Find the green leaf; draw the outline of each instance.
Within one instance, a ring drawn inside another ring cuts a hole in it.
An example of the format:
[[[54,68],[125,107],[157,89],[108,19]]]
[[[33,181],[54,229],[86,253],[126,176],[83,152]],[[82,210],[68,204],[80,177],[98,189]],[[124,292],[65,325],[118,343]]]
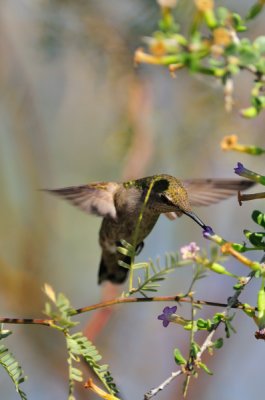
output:
[[[246,20],[249,20],[254,18],[262,11],[263,7],[263,6],[262,2],[259,1],[253,5],[248,12],[246,16]]]
[[[23,371],[21,367],[11,352],[3,345],[4,344],[0,345],[0,364],[5,370],[6,371],[13,382],[15,386],[16,390],[20,396],[21,400],[27,400],[27,397],[25,393],[21,390],[20,385],[22,383],[26,380],[26,378],[23,373]]]
[[[253,96],[251,101],[254,106],[259,111],[264,108],[265,108],[265,96],[260,95],[258,96]]]
[[[233,23],[236,31],[239,32],[243,32],[247,30],[247,28],[244,21],[240,15],[236,13],[233,13],[232,16]]]
[[[124,255],[127,256],[131,257],[132,255],[132,253],[127,249],[123,247],[117,247],[117,252],[119,252],[119,253]]]
[[[83,381],[83,374],[81,370],[77,368],[73,367],[71,367],[70,370],[70,375],[69,373],[70,378],[76,381],[81,382]]]
[[[94,372],[102,382],[106,388],[110,393],[114,395],[118,393],[118,390],[111,375],[107,364],[100,365],[99,362],[102,358],[94,344],[85,337],[81,332],[77,332],[72,335],[68,334],[66,336],[67,348],[69,356],[68,360],[69,366],[69,376],[71,380],[82,381],[82,375],[79,369],[72,366],[72,360],[76,360],[75,356],[82,356],[85,362],[91,367]]]
[[[235,290],[241,290],[244,286],[244,284],[240,283],[238,283],[234,285],[233,288]]]
[[[12,331],[4,329],[3,328],[3,324],[1,324],[0,333],[0,340],[5,338],[11,335],[12,333]]]
[[[234,243],[232,243],[232,245],[233,249],[237,251],[238,252],[242,253],[246,251],[247,251],[246,248],[245,242],[244,244]]]
[[[199,345],[195,342],[193,341],[191,344],[190,352],[190,356],[194,358],[192,359],[196,359],[197,358],[197,354],[199,353],[201,349]]]
[[[123,239],[120,240],[120,241],[123,247],[127,249],[132,252],[134,252],[134,246],[132,245],[128,242]]]
[[[264,228],[265,228],[265,213],[263,213],[257,210],[254,210],[252,214],[252,218],[255,223],[256,221],[256,223]]]
[[[257,38],[256,38],[253,43],[253,46],[258,49],[260,53],[265,53],[265,36],[261,36]]]
[[[208,321],[201,318],[199,318],[196,323],[197,323],[197,325],[198,329],[203,330],[207,330],[208,328]]]
[[[118,260],[118,265],[124,268],[129,269],[131,268],[131,266],[123,261],[122,260]]]
[[[213,347],[217,349],[220,349],[223,345],[223,338],[218,338],[217,340],[213,342]]]
[[[247,238],[252,245],[259,248],[264,248],[265,250],[265,232],[252,232],[248,230],[244,230],[244,233]]]
[[[138,269],[144,269],[148,268],[149,264],[146,262],[141,262],[139,263],[133,264],[132,268],[135,270]]]
[[[206,366],[207,365],[201,362],[200,363],[199,361],[198,366],[204,370],[207,374],[212,375],[213,375],[213,372]]]
[[[246,315],[252,318],[255,317],[255,311],[253,309],[249,309],[252,307],[249,304],[245,303],[241,305],[243,305],[244,306],[243,311]]]
[[[244,39],[243,39],[240,44],[238,54],[241,64],[247,66],[251,64],[255,64],[259,59],[259,55],[256,49],[254,49],[252,45],[248,40]]]
[[[244,108],[246,109],[241,109],[241,111],[240,112],[243,117],[251,119],[251,118],[255,118],[258,115],[259,111],[256,107],[252,106],[253,107]]]
[[[236,331],[234,327],[232,325],[229,319],[225,319],[224,324],[225,322],[225,327],[226,337],[229,338],[230,338],[231,334],[231,330],[234,333],[236,333]]]
[[[256,277],[254,278],[260,278],[261,276],[261,271],[258,270],[256,271],[254,276]]]
[[[118,263],[126,268],[130,269],[131,268],[134,272],[142,269],[144,272],[142,279],[136,276],[135,278],[139,285],[133,289],[133,293],[140,292],[138,293],[144,294],[145,291],[150,292],[156,292],[158,287],[160,287],[159,282],[163,281],[168,274],[172,272],[179,267],[191,264],[193,262],[190,260],[180,260],[178,253],[175,254],[166,254],[165,259],[165,266],[163,267],[160,266],[160,259],[158,258],[155,262],[151,260],[147,263],[146,262],[133,264],[134,265],[123,264],[123,261],[119,261]]]
[[[258,293],[257,307],[258,309],[258,318],[261,319],[261,318],[264,319],[265,317],[265,297],[264,284],[262,284],[261,288]]]
[[[177,364],[178,365],[184,365],[188,362],[186,360],[182,355],[179,349],[177,348],[175,348],[174,351],[174,357],[175,361]]]
[[[217,17],[219,21],[219,22],[221,25],[225,25],[227,20],[230,16],[230,12],[227,8],[223,7],[218,7],[216,10]]]

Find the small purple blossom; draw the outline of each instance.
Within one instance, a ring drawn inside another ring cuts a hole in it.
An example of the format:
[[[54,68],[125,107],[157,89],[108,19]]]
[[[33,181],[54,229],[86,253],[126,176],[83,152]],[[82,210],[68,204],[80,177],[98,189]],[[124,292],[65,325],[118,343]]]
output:
[[[238,162],[236,168],[234,168],[234,172],[238,175],[255,181],[259,181],[257,179],[257,174],[244,167],[242,163]]]
[[[190,244],[185,246],[181,247],[180,252],[182,256],[182,259],[185,260],[194,259],[196,255],[200,249],[195,242],[191,242]]]
[[[210,226],[205,226],[203,230],[203,235],[205,239],[206,237],[206,239],[215,234],[213,230]]]
[[[163,326],[166,327],[168,326],[171,321],[171,316],[176,312],[177,308],[177,306],[169,307],[168,306],[163,309],[163,313],[157,317],[158,319],[163,321]]]
[[[244,167],[242,163],[238,162],[237,165],[238,166],[234,168],[234,172],[238,175],[242,176],[246,176],[246,172],[249,171]]]
[[[255,182],[260,183],[263,185],[265,185],[265,176],[263,176],[244,167],[243,164],[238,162],[237,166],[238,167],[234,168],[235,173],[241,176],[251,180]]]

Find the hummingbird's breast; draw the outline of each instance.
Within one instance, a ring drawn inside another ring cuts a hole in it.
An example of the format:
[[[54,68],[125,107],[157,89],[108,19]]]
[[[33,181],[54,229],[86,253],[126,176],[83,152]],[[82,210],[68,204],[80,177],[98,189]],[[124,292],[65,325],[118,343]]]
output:
[[[117,215],[115,220],[111,218],[107,217],[103,219],[100,231],[100,244],[102,248],[112,253],[116,252],[116,244],[123,239],[132,244],[135,240],[134,236],[137,224],[143,205],[143,193],[135,188],[131,188],[127,189],[122,187],[115,196],[115,204]],[[144,210],[136,241],[136,245],[142,242],[149,233],[150,233],[158,219],[159,214],[147,206]]]
[[[135,239],[134,237],[139,216],[140,212],[139,213],[135,213],[125,214],[120,214],[116,220],[109,218],[105,218],[103,219],[99,235],[100,244],[103,249],[111,253],[115,253],[117,244],[123,239],[132,244]],[[142,242],[146,238],[153,228],[158,219],[159,214],[150,213],[146,208],[143,215],[136,240],[136,245]]]

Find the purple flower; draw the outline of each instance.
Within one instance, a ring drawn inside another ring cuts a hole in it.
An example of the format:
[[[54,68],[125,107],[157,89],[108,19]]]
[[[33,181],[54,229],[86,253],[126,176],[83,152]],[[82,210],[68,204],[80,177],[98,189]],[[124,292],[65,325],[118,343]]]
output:
[[[245,175],[248,170],[244,167],[242,163],[238,162],[237,165],[238,166],[234,168],[234,172],[237,174],[241,176],[245,176]]]
[[[163,326],[166,327],[168,326],[171,321],[171,316],[176,312],[177,308],[177,306],[169,307],[168,306],[163,309],[163,313],[157,317],[158,319],[163,321]]]
[[[238,175],[242,176],[249,179],[257,181],[257,174],[252,171],[251,171],[244,167],[242,163],[238,162],[236,168],[234,168],[234,172]]]
[[[191,242],[189,245],[181,247],[180,252],[182,256],[182,259],[185,260],[195,259],[197,253],[200,249],[195,242]]]
[[[235,173],[246,178],[258,183],[260,183],[263,185],[265,185],[265,176],[263,176],[244,167],[243,164],[238,162],[237,166],[238,167],[234,168]]]
[[[203,235],[205,238],[209,238],[209,237],[214,235],[214,233],[213,229],[209,226],[205,226],[203,230]]]

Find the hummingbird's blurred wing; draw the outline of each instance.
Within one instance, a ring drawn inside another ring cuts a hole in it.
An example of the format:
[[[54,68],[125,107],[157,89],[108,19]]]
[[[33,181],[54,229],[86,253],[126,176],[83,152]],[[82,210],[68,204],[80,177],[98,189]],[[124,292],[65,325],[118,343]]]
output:
[[[247,189],[254,185],[255,183],[251,181],[242,179],[192,179],[188,180],[183,180],[182,182],[184,186],[188,193],[189,202],[191,206],[206,206],[217,203],[229,197],[236,195],[238,191],[242,191]],[[166,214],[169,219],[174,220],[178,216],[175,212],[171,212]]]
[[[119,184],[112,182],[99,182],[80,186],[76,186],[68,187],[57,189],[43,189],[46,191],[59,196],[67,200],[87,213],[92,214],[103,217],[110,217],[114,219],[116,218],[116,210],[114,202],[114,196],[116,192],[119,187]]]
[[[189,200],[191,206],[206,206],[217,203],[229,197],[236,195],[238,191],[242,191],[247,189],[254,185],[254,182],[248,180],[228,179],[192,179],[190,180],[184,180],[183,184],[187,191]]]

